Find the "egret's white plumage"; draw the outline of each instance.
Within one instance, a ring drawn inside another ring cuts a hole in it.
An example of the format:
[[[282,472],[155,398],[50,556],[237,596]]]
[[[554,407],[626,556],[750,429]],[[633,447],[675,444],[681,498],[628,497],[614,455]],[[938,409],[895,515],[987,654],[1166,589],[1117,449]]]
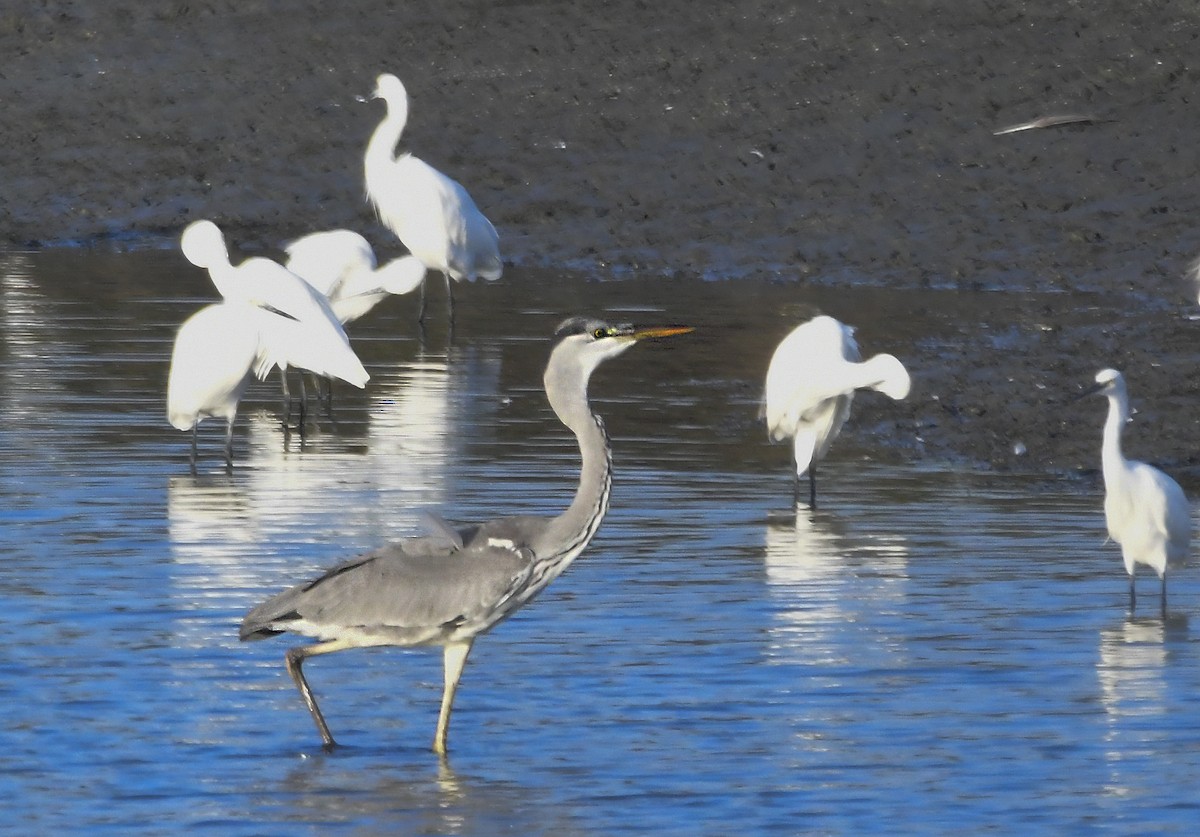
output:
[[[196,425],[206,417],[222,418],[226,423],[226,462],[232,467],[232,431],[239,403],[262,361],[259,319],[267,313],[246,303],[233,302],[206,306],[191,316],[180,326],[175,340],[168,379],[167,404],[168,421],[178,430],[192,430],[191,460],[194,468],[196,455]]]
[[[1113,369],[1103,369],[1095,376],[1096,385],[1090,390],[1108,397],[1108,410],[1103,433],[1102,466],[1106,494],[1104,505],[1108,534],[1121,548],[1125,568],[1130,578],[1130,599],[1132,608],[1136,601],[1134,583],[1137,564],[1150,566],[1162,580],[1162,609],[1166,610],[1166,575],[1168,568],[1176,568],[1186,563],[1191,539],[1191,509],[1182,488],[1168,475],[1144,462],[1126,460],[1121,450],[1121,433],[1130,416],[1126,383],[1121,373]]]
[[[338,320],[345,325],[360,318],[389,296],[406,294],[417,288],[424,279],[426,268],[417,257],[409,255],[391,261],[379,267],[374,252],[364,236],[350,230],[333,230],[307,235],[285,246],[288,256],[287,269],[299,276],[327,298]]]
[[[911,387],[911,377],[898,359],[888,354],[878,354],[863,362],[851,328],[830,316],[819,316],[794,329],[778,346],[768,367],[763,412],[772,441],[792,438],[798,491],[800,477],[807,472],[810,478],[810,504],[815,507],[815,464],[824,457],[848,417],[855,390],[867,388],[877,390],[896,400],[905,399]]]
[[[450,281],[474,281],[478,276],[492,281],[501,277],[503,269],[496,230],[479,209],[463,186],[409,153],[395,155],[395,148],[405,128],[408,115],[408,95],[402,82],[391,73],[378,76],[374,97],[385,99],[387,113],[369,140],[364,157],[366,192],[380,219],[427,268],[444,273],[450,294]],[[424,299],[422,295],[422,318],[424,314]]]
[[[211,221],[201,220],[188,225],[181,236],[181,248],[186,258],[196,266],[207,269],[216,288],[227,301],[245,303],[274,313],[282,319],[291,320],[295,325],[268,322],[262,336],[265,356],[285,373],[288,367],[295,367],[325,377],[336,377],[362,389],[370,377],[351,347],[348,338],[327,299],[302,279],[276,262],[260,257],[251,258],[232,266],[222,232]]]

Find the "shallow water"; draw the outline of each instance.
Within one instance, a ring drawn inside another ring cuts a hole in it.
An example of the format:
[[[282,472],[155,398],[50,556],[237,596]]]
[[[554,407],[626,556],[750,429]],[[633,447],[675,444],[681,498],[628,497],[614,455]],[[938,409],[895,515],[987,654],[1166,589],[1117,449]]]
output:
[[[822,509],[791,513],[786,448],[767,445],[755,418],[761,360],[785,307],[766,285],[758,301],[719,311],[750,348],[733,357],[704,334],[636,348],[596,373],[592,397],[613,438],[616,465],[612,511],[587,553],[534,604],[477,643],[458,695],[448,763],[429,753],[440,688],[440,655],[430,650],[346,652],[312,661],[306,670],[342,747],[326,754],[281,662],[287,640],[239,644],[236,625],[249,605],[346,557],[417,530],[423,508],[463,523],[500,513],[553,511],[568,502],[577,453],[539,394],[547,334],[565,313],[594,310],[642,322],[711,322],[718,317],[711,285],[605,283],[519,272],[496,286],[463,289],[454,338],[436,321],[419,341],[410,300],[395,300],[353,332],[372,379],[365,392],[337,388],[333,413],[304,435],[283,436],[274,380],[251,391],[236,431],[236,468],[225,474],[216,424],[203,425],[198,474],[189,474],[187,437],[164,422],[164,386],[172,332],[212,291],[173,254],[54,253],[0,258],[0,603],[0,703],[4,713],[0,784],[9,820],[25,832],[218,833],[594,834],[921,831],[1190,831],[1200,812],[1192,790],[1200,783],[1200,648],[1189,624],[1200,603],[1193,570],[1173,578],[1169,618],[1159,618],[1156,581],[1143,577],[1139,614],[1130,616],[1118,553],[1104,538],[1100,498],[1091,484],[981,473],[921,459],[919,439],[893,448],[871,444],[872,421],[894,407],[867,397],[822,472]],[[861,317],[887,317],[888,297],[858,289]]]

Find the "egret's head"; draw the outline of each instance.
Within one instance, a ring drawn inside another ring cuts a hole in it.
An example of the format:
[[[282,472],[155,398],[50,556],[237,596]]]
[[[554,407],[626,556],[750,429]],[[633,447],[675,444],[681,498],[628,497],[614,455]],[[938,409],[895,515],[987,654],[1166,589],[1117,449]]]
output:
[[[1081,398],[1093,394],[1108,395],[1125,393],[1126,387],[1123,375],[1117,370],[1110,368],[1106,368],[1099,371],[1094,378],[1095,383],[1077,397]]]
[[[382,98],[390,105],[407,101],[407,94],[404,85],[395,75],[388,73],[378,75],[376,82],[376,88],[371,98]]]
[[[186,227],[181,236],[180,243],[181,250],[190,263],[202,268],[208,268],[221,260],[228,261],[228,252],[223,235],[215,223],[208,220],[198,220]]]
[[[876,389],[894,400],[903,400],[910,394],[912,383],[911,376],[900,360],[889,354],[881,354],[872,359],[882,370],[881,382],[875,387]]]

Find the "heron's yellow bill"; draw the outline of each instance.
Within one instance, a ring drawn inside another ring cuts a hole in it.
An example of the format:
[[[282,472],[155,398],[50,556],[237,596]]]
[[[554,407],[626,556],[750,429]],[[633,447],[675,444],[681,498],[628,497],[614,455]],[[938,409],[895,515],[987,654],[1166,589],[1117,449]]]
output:
[[[659,338],[688,333],[694,331],[694,327],[684,326],[665,326],[661,327],[651,327],[640,329],[636,329],[631,336],[635,339],[646,339]]]

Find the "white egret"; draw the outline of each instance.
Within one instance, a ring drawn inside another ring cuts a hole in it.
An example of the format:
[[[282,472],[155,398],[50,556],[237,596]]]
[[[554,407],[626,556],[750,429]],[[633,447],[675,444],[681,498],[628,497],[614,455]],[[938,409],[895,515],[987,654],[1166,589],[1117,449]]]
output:
[[[1130,580],[1130,609],[1136,606],[1135,575],[1138,563],[1151,567],[1161,579],[1161,610],[1166,613],[1166,575],[1168,569],[1186,564],[1191,539],[1191,511],[1187,498],[1178,483],[1161,471],[1143,462],[1126,460],[1121,450],[1121,432],[1130,415],[1126,383],[1121,373],[1113,369],[1102,369],[1095,377],[1095,385],[1083,394],[1099,393],[1108,399],[1108,411],[1103,433],[1102,467],[1106,493],[1104,507],[1109,536],[1120,545],[1125,568]]]
[[[289,243],[285,248],[288,255],[287,269],[299,276],[328,299],[334,313],[343,326],[360,318],[389,296],[406,294],[417,288],[424,280],[426,268],[419,258],[408,255],[378,266],[376,256],[364,236],[350,230],[332,230],[308,235]]]
[[[369,140],[364,157],[366,192],[380,219],[429,270],[440,271],[445,276],[450,316],[453,320],[453,294],[450,281],[473,281],[478,277],[490,280],[500,279],[503,268],[496,229],[478,208],[463,186],[409,153],[395,155],[395,148],[405,128],[408,114],[408,95],[402,82],[393,74],[381,74],[372,97],[385,99],[387,113]],[[425,312],[424,282],[422,290],[419,319],[423,321]]]
[[[181,237],[181,248],[186,258],[194,265],[207,269],[216,288],[227,301],[243,302],[291,319],[302,327],[304,339],[296,339],[297,329],[270,328],[262,336],[269,341],[280,335],[286,336],[279,344],[264,346],[264,350],[280,369],[289,415],[290,402],[285,373],[290,366],[309,371],[318,376],[339,378],[359,388],[363,388],[370,377],[351,347],[347,335],[326,297],[302,279],[276,262],[260,257],[249,258],[236,266],[231,264],[227,247],[220,229],[211,221],[201,220],[188,225]]]
[[[809,504],[816,508],[815,470],[817,462],[823,458],[848,417],[855,390],[874,389],[897,401],[908,396],[911,386],[910,376],[900,361],[890,354],[878,354],[863,362],[853,335],[854,329],[829,316],[819,316],[793,330],[778,346],[768,368],[762,414],[772,441],[793,438],[795,469],[794,497],[799,501],[799,480],[807,471],[809,478]]]
[[[177,430],[192,431],[191,464],[194,471],[196,463],[197,426],[204,417],[222,418],[226,421],[225,454],[227,468],[232,468],[232,433],[239,402],[255,375],[257,367],[262,363],[258,308],[238,302],[207,305],[187,319],[180,327],[176,335],[168,378],[167,405],[168,420]]]

